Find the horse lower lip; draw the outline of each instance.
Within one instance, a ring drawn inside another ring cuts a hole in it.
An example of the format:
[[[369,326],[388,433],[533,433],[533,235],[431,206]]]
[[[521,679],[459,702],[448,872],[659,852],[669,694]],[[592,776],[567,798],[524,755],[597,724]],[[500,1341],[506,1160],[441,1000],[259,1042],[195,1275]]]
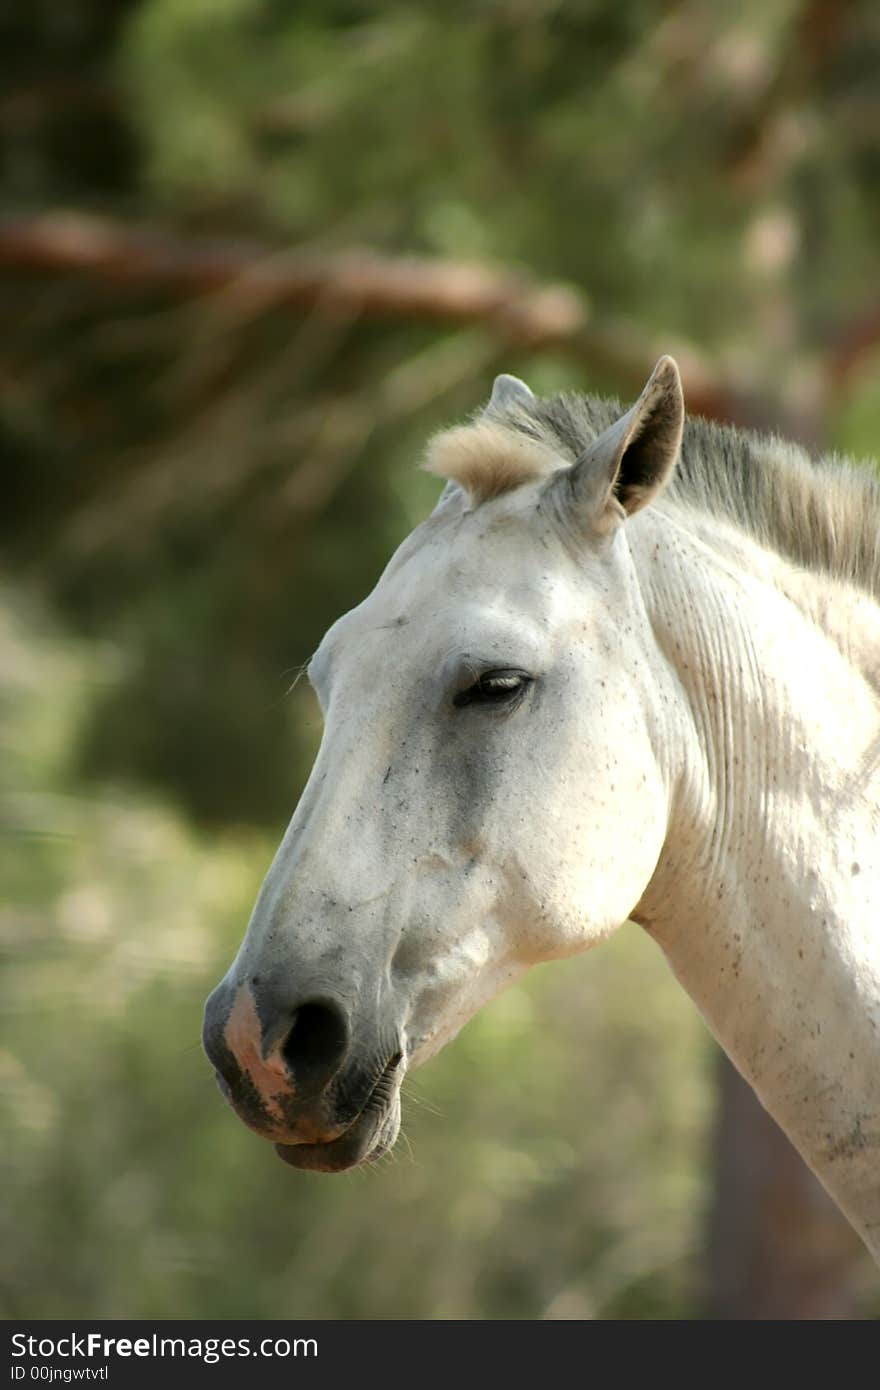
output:
[[[372,1156],[378,1138],[382,1131],[389,1112],[385,1110],[370,1124],[364,1125],[365,1111],[361,1114],[345,1132],[336,1138],[325,1143],[275,1144],[276,1153],[286,1163],[297,1168],[328,1172],[339,1171],[356,1166]]]
[[[280,1158],[291,1166],[325,1172],[341,1171],[380,1156],[388,1149],[396,1136],[396,1125],[388,1125],[395,1111],[396,1094],[382,1095],[383,1086],[391,1079],[401,1060],[395,1056],[386,1066],[376,1081],[359,1113],[339,1136],[326,1142],[276,1143],[275,1148]],[[377,1109],[374,1105],[377,1094],[381,1094],[381,1104]]]

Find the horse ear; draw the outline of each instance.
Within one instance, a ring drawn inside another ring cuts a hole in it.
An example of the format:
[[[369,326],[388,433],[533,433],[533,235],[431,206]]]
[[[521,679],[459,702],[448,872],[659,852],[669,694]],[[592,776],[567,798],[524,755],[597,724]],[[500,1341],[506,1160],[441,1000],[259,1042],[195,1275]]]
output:
[[[527,406],[535,401],[534,395],[528,386],[523,381],[516,377],[508,374],[501,374],[495,378],[489,402],[485,408],[486,412],[501,411],[508,407],[517,405]]]
[[[604,530],[650,503],[659,493],[671,474],[678,456],[684,421],[684,402],[678,366],[670,356],[664,356],[657,363],[639,398],[629,410],[593,441],[571,468],[557,475],[553,481],[566,488],[569,509],[574,509],[581,518]]]

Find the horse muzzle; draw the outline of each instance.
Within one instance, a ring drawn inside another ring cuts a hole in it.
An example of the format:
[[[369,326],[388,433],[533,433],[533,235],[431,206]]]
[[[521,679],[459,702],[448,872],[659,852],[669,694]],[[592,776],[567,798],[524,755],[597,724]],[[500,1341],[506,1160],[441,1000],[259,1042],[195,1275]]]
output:
[[[211,995],[204,1010],[203,1047],[215,1070],[221,1091],[245,1124],[274,1143],[281,1159],[294,1166],[319,1171],[340,1171],[381,1156],[392,1146],[399,1129],[399,1085],[404,1071],[402,1046],[396,1038],[386,1045],[355,1043],[352,1016],[342,1000],[327,991],[310,992],[278,1008],[255,979],[236,985],[226,979]]]

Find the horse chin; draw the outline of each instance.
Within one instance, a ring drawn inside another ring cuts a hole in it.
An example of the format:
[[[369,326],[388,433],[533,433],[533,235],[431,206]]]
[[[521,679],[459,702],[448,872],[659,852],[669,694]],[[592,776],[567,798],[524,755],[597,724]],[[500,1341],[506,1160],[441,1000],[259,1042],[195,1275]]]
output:
[[[275,1144],[276,1153],[287,1164],[304,1170],[329,1173],[342,1172],[360,1165],[377,1161],[393,1147],[400,1129],[400,1109],[399,1094],[395,1094],[385,1107],[378,1111],[369,1105],[343,1134],[325,1143]]]

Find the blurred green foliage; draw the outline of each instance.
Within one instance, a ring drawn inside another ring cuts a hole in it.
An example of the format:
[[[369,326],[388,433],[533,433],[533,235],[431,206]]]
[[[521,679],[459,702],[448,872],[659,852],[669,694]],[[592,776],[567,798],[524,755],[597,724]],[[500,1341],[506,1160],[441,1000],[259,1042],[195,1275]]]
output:
[[[414,468],[427,433],[479,404],[498,369],[522,374],[538,389],[620,390],[609,374],[582,375],[558,353],[502,349],[489,329],[260,306],[229,291],[201,296],[36,268],[0,278],[1,539],[10,572],[0,638],[3,759],[2,921],[7,1017],[0,1075],[7,1136],[0,1266],[11,1316],[676,1316],[696,1311],[710,1097],[701,1026],[650,945],[630,927],[588,959],[543,971],[493,1005],[414,1083],[395,1160],[334,1182],[289,1172],[234,1119],[214,1090],[197,1042],[201,1001],[237,946],[257,887],[314,752],[318,715],[296,674],[329,623],[372,585],[393,547],[433,502],[437,486]],[[577,285],[595,314],[693,342],[721,373],[731,368],[804,413],[822,393],[825,441],[867,455],[880,440],[880,357],[829,389],[828,355],[880,280],[880,9],[870,0],[750,0],[734,7],[698,0],[426,0],[419,4],[327,0],[40,0],[0,8],[0,166],[7,214],[80,209],[170,230],[185,244],[218,234],[325,253],[354,246],[482,261]]]

